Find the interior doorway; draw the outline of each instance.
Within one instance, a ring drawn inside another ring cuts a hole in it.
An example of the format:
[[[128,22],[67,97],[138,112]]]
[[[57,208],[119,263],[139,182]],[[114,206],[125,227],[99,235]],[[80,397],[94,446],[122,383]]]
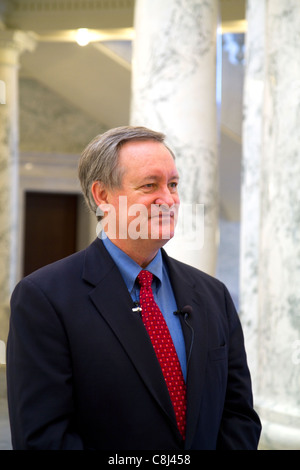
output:
[[[39,268],[71,254],[75,252],[77,248],[78,200],[81,196],[77,194],[34,192],[25,192],[25,212],[24,245],[23,276],[27,275]]]

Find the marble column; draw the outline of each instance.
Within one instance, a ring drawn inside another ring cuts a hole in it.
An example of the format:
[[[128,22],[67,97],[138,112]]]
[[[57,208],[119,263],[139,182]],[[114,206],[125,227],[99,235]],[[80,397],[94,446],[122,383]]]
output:
[[[299,31],[300,5],[298,0],[285,1],[249,0],[247,12],[248,27],[246,80],[245,85],[244,160],[243,193],[241,291],[242,319],[246,339],[249,343],[247,350],[252,362],[256,406],[262,420],[263,429],[260,447],[268,449],[300,449],[300,238],[299,231],[300,215],[299,192],[300,170],[300,36]]]
[[[5,103],[0,105],[0,338],[1,344],[0,351],[1,355],[0,362],[4,362],[4,348],[8,332],[9,302],[11,291],[16,281],[16,271],[18,251],[18,157],[18,73],[19,55],[22,50],[34,47],[34,42],[25,34],[21,32],[2,30],[0,34],[0,78],[5,84],[6,96]]]
[[[243,135],[243,154],[241,198],[241,213],[240,280],[240,314],[246,329],[246,339],[248,348],[251,352],[248,356],[248,361],[251,371],[254,389],[257,383],[257,366],[259,362],[257,355],[258,303],[258,285],[260,222],[260,186],[261,174],[263,114],[264,88],[265,33],[264,27],[265,23],[265,1],[260,1],[248,2],[247,16],[248,30],[246,35],[245,48],[244,108]]]
[[[181,216],[175,238],[165,246],[167,251],[176,258],[193,265],[211,274],[215,273],[218,233],[218,180],[216,82],[216,43],[218,19],[218,1],[189,0],[137,0],[135,8],[135,39],[133,52],[132,103],[131,124],[146,126],[165,133],[169,143],[176,155],[176,161],[180,176]]]

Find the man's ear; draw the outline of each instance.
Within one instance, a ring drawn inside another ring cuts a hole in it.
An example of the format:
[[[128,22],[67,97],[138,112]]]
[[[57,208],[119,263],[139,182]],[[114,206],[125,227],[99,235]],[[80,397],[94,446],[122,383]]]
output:
[[[107,199],[108,193],[106,189],[106,188],[101,181],[94,181],[92,185],[91,190],[94,200],[97,205],[97,206],[101,206],[101,204],[107,204]]]

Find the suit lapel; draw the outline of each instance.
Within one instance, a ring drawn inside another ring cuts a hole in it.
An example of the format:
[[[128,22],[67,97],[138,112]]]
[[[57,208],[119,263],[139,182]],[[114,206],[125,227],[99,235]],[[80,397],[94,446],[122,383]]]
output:
[[[205,297],[200,292],[196,291],[194,283],[187,278],[188,273],[185,265],[179,263],[173,260],[164,253],[164,258],[168,266],[170,278],[177,303],[178,310],[187,305],[192,306],[192,311],[188,318],[189,327],[181,316],[181,321],[186,347],[187,359],[191,350],[190,360],[187,373],[187,419],[185,447],[188,449],[192,444],[198,420],[200,408],[201,396],[204,384],[204,379],[207,356],[207,317]],[[191,327],[193,331],[192,335]]]
[[[163,376],[149,337],[146,331],[139,313],[132,312],[133,302],[120,273],[117,267],[108,253],[100,240],[96,240],[87,250],[83,278],[95,287],[90,291],[90,297],[99,314],[103,317],[112,330],[131,360],[146,386],[169,418],[176,428],[176,421],[174,412]]]

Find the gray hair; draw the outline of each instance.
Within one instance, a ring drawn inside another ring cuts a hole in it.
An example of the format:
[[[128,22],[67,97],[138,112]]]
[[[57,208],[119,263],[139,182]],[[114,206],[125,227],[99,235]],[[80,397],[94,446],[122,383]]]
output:
[[[94,200],[91,189],[93,182],[98,181],[108,188],[112,189],[121,187],[124,170],[118,164],[119,151],[123,144],[129,141],[146,140],[153,140],[164,144],[175,160],[174,152],[165,144],[165,134],[151,130],[144,127],[122,126],[108,131],[103,134],[97,135],[87,146],[82,153],[79,162],[78,173],[84,197],[91,211],[96,213],[97,209],[97,205]]]

